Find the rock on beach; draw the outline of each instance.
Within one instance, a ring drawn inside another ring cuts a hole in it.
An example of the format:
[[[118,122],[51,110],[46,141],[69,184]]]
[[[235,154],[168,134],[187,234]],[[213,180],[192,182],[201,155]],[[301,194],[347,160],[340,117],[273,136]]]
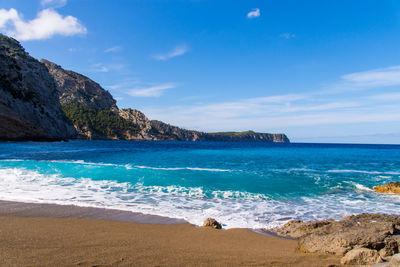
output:
[[[348,216],[339,221],[327,220],[313,222],[293,221],[287,223],[283,226],[276,230],[279,235],[294,238],[298,238],[298,248],[300,252],[309,253],[329,253],[343,256],[343,264],[369,264],[378,263],[384,260],[388,260],[395,254],[399,252],[400,242],[400,216],[395,215],[373,214],[364,214]]]

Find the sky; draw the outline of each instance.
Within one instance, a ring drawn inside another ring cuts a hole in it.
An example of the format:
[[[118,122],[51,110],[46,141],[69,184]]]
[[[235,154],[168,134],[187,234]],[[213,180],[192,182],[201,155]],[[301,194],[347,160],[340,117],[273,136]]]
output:
[[[224,1],[220,0],[112,0],[0,0],[0,32],[18,39],[32,56],[52,61],[67,69],[82,73],[97,82],[114,96],[120,108],[134,108],[142,111],[149,117],[188,129],[207,131],[237,131],[252,130],[261,132],[284,133],[294,142],[373,143],[385,143],[400,144],[400,0],[303,0]]]

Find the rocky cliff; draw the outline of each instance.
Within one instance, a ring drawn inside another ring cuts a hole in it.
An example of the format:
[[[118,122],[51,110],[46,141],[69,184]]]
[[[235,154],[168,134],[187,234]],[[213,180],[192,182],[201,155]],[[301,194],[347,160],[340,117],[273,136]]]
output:
[[[112,95],[91,79],[78,73],[64,69],[59,65],[43,59],[39,62],[30,56],[16,40],[0,34],[0,98],[0,140],[53,140],[79,138],[84,139],[160,140],[193,141],[234,141],[257,142],[289,142],[288,138],[283,134],[256,133],[251,131],[243,132],[206,133],[184,129],[154,120],[149,120],[142,112],[132,109],[119,109]]]
[[[20,44],[16,40],[0,34],[0,140],[58,140],[76,137],[76,132],[64,114],[59,103],[56,88],[53,77],[49,73],[44,65],[29,55]]]
[[[85,76],[75,72],[67,70],[65,70],[58,65],[42,58],[41,63],[45,65],[51,75],[56,83],[56,87],[59,95],[59,100],[62,105],[77,103],[84,105],[88,108],[103,109],[117,111],[116,101],[115,101],[110,93],[104,89],[97,83]]]

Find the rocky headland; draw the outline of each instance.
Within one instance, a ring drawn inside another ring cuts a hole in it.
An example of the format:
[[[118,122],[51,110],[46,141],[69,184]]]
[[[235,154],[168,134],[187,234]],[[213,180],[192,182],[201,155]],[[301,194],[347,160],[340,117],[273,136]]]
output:
[[[183,129],[160,121],[150,120],[140,111],[133,109],[118,109],[115,100],[110,93],[88,77],[72,71],[64,69],[60,66],[43,58],[40,62],[27,53],[17,40],[0,34],[0,140],[52,140],[75,139],[151,140],[192,141],[232,141],[255,142],[290,142],[284,134],[257,133],[252,131],[234,132],[208,133]]]
[[[339,221],[329,220],[316,221],[312,222],[296,221],[291,221],[276,230],[279,235],[298,239],[298,251],[305,253],[327,253],[342,256],[341,264],[361,265],[381,263],[385,261],[390,261],[395,254],[399,253],[400,243],[400,215],[366,214],[348,216]]]
[[[400,194],[400,182],[391,182],[386,184],[377,186],[374,187],[374,190],[379,193],[387,193]]]

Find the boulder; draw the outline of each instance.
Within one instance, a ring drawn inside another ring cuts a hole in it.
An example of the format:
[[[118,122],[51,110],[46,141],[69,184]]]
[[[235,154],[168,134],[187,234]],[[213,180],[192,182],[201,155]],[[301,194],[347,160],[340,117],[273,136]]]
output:
[[[222,225],[219,222],[212,218],[208,218],[204,221],[203,226],[204,227],[211,227],[217,229],[222,229]]]
[[[373,250],[365,248],[356,248],[346,253],[346,254],[341,260],[341,264],[346,265],[362,265],[379,263],[383,262],[383,261],[376,250]]]
[[[400,182],[391,182],[384,185],[381,185],[374,187],[374,190],[379,193],[393,193],[400,194]]]

